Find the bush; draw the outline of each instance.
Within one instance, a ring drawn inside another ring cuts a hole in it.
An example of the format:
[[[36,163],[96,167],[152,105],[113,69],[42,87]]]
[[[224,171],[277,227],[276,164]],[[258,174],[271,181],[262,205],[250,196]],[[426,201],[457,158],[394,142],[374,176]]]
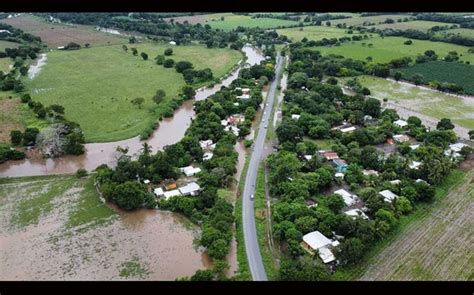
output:
[[[252,140],[244,140],[243,142],[245,147],[248,148],[250,148],[252,146],[253,142]]]
[[[166,68],[170,68],[174,66],[175,61],[172,59],[167,59],[163,62],[163,66]]]
[[[22,142],[23,138],[22,132],[18,130],[14,130],[10,132],[10,136],[11,142],[13,145],[18,145]]]
[[[171,56],[173,54],[173,50],[171,48],[167,48],[166,50],[165,48],[164,55],[167,56]]]
[[[20,97],[22,103],[27,103],[31,101],[31,96],[27,93],[26,93],[22,95],[21,98]]]
[[[84,177],[88,175],[87,170],[86,170],[83,168],[79,168],[76,172],[76,177],[80,178]]]

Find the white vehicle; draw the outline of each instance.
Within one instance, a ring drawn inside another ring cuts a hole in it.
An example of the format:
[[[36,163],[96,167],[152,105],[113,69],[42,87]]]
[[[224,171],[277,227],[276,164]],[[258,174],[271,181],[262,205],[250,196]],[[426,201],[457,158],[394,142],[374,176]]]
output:
[[[254,194],[250,194],[252,195],[250,197],[252,201],[254,198]]]
[[[264,128],[266,129],[268,126],[268,124],[265,124]]]
[[[266,113],[266,111],[264,111],[264,116]]]

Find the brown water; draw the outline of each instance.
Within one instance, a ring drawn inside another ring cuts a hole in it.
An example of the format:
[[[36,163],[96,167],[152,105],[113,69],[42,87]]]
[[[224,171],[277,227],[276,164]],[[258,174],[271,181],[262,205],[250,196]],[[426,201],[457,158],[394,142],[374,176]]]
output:
[[[130,155],[132,155],[140,151],[144,142],[148,143],[154,151],[160,150],[167,145],[173,144],[181,140],[195,115],[193,108],[193,101],[186,101],[175,113],[172,118],[165,119],[160,122],[160,126],[156,129],[151,138],[145,141],[140,141],[139,136],[129,139],[120,141],[105,143],[93,143],[85,145],[86,150],[85,154],[78,156],[66,156],[56,159],[43,159],[34,154],[30,153],[30,158],[19,161],[9,161],[0,165],[0,177],[10,176],[14,177],[19,176],[47,175],[75,173],[77,169],[84,168],[89,171],[94,169],[101,164],[106,164],[110,166],[114,166],[116,162],[118,154],[116,151],[117,147],[128,147]],[[220,83],[211,88],[204,88],[197,91],[195,98],[197,100],[202,100],[206,98],[220,90],[221,86],[227,86],[238,77],[239,68],[233,72]],[[252,65],[259,62],[264,59],[262,55],[254,49],[250,47],[244,47],[243,50],[247,56],[247,63]]]

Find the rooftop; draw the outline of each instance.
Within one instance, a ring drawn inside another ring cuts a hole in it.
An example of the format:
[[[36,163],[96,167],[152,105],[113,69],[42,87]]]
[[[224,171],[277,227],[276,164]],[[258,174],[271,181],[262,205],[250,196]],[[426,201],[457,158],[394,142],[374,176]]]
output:
[[[310,246],[314,250],[318,249],[331,245],[332,241],[326,237],[318,231],[314,231],[307,234],[303,236],[303,241]]]
[[[358,209],[352,209],[345,212],[343,213],[351,217],[355,218],[360,216],[361,218],[365,219],[369,219],[368,217],[362,210]]]
[[[394,199],[398,198],[398,195],[395,194],[389,190],[384,190],[378,193],[382,196],[383,196],[384,200],[384,201],[389,202],[391,203]]]

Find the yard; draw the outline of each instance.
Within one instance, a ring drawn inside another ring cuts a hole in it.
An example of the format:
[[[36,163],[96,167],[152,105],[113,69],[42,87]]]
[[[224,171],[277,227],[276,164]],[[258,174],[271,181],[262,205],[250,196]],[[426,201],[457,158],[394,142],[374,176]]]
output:
[[[324,47],[314,47],[323,54],[338,54],[348,58],[363,60],[370,56],[374,62],[380,62],[385,63],[397,58],[406,57],[410,57],[414,60],[417,55],[421,55],[427,50],[434,50],[439,57],[443,58],[451,51],[456,51],[460,56],[460,60],[469,62],[474,64],[474,54],[468,53],[469,47],[441,42],[434,42],[422,40],[413,40],[413,45],[405,45],[404,42],[409,39],[401,37],[383,37],[376,36],[362,41],[356,41],[348,43],[344,43],[340,46]]]
[[[129,39],[110,34],[102,33],[96,30],[91,26],[64,24],[55,24],[49,23],[36,16],[23,14],[22,16],[1,20],[1,22],[11,25],[31,34],[39,37],[51,48],[55,48],[59,46],[64,46],[70,42],[74,42],[84,46],[87,42],[92,46],[118,44],[127,43]]]
[[[185,84],[183,77],[172,68],[166,68],[155,64],[154,57],[159,54],[163,54],[164,49],[170,46],[147,43],[133,45],[140,52],[145,52],[149,55],[149,59],[145,61],[139,55],[134,57],[130,51],[125,52],[120,45],[98,47],[73,51],[53,51],[47,54],[47,62],[38,75],[32,80],[25,78],[24,83],[34,99],[40,101],[45,105],[60,104],[64,106],[66,118],[79,123],[85,134],[87,142],[104,142],[130,138],[139,134],[151,124],[162,111],[163,105],[177,94]],[[222,75],[231,69],[242,57],[240,52],[233,50],[216,48],[208,49],[203,46],[173,46],[174,54],[170,57],[177,61],[184,60],[192,62],[196,69],[211,68],[216,77]],[[158,89],[164,89],[167,95],[164,101],[157,107],[151,98]],[[142,96],[145,100],[141,108],[133,105],[130,100]]]
[[[293,28],[281,29],[277,30],[278,35],[285,35],[294,42],[300,41],[305,37],[309,40],[320,40],[324,38],[330,39],[333,38],[338,38],[346,36],[353,36],[346,33],[347,30],[333,27],[321,26],[308,26],[304,27],[297,27]]]
[[[392,81],[377,77],[367,76],[361,76],[357,78],[362,85],[369,88],[373,96],[381,100],[385,98],[390,102],[408,109],[436,119],[449,118],[456,124],[470,129],[474,129],[474,101],[470,99],[451,96],[444,93],[429,89],[427,89],[404,83]],[[398,112],[403,116],[403,111]]]

